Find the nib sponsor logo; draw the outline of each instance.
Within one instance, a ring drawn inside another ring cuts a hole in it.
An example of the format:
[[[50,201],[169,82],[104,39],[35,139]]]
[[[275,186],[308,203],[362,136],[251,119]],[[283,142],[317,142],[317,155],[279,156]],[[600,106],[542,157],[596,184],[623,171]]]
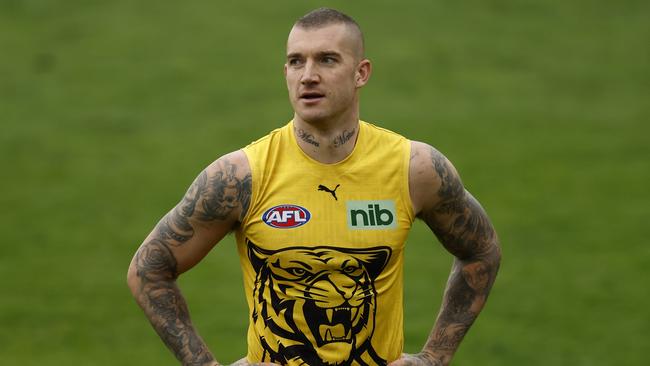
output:
[[[380,201],[347,201],[347,216],[348,228],[356,230],[370,230],[391,229],[396,228],[396,211],[394,201],[390,200],[382,200]]]

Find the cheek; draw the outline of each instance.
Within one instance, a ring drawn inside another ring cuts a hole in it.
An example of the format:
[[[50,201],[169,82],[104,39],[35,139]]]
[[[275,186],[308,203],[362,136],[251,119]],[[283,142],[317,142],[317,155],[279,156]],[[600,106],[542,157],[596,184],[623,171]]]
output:
[[[298,94],[297,88],[294,85],[296,84],[292,84],[289,82],[287,82],[287,87],[289,100],[293,106],[298,100],[299,99]]]
[[[353,96],[355,92],[355,85],[347,78],[339,81],[338,86],[335,90],[336,97],[343,101],[350,100]]]
[[[296,76],[290,73],[285,75],[285,79],[287,86],[288,89],[290,93],[295,93],[296,85],[298,81]]]
[[[344,93],[347,97],[348,96],[355,93],[356,87],[356,80],[354,74],[352,75],[346,73],[346,74],[341,76],[339,79],[340,90],[343,95]]]

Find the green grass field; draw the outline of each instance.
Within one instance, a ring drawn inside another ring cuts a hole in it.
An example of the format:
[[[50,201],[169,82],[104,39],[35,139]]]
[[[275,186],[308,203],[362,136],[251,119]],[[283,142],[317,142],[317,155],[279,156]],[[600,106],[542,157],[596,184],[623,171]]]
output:
[[[176,365],[132,299],[125,282],[127,266],[137,246],[159,218],[178,201],[197,173],[219,155],[239,148],[284,123],[292,116],[281,71],[286,36],[293,21],[310,9],[327,4],[354,15],[365,30],[368,56],[374,61],[374,76],[362,94],[362,118],[440,148],[456,165],[468,187],[487,209],[500,235],[503,248],[502,269],[486,309],[463,342],[453,364],[458,366],[549,365],[646,365],[650,331],[650,243],[648,232],[650,205],[650,2],[638,0],[611,1],[509,0],[317,2],[305,1],[240,2],[192,1],[175,3],[146,0],[86,1],[6,0],[0,1],[0,232],[0,365]],[[229,363],[244,355],[247,314],[233,238],[229,237],[180,281],[198,328],[219,360]],[[418,352],[434,320],[452,260],[419,222],[407,243],[405,351]]]

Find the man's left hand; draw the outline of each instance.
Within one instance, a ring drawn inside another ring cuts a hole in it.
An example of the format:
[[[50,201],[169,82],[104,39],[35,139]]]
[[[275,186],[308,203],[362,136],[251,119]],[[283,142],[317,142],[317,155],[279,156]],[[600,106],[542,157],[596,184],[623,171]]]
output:
[[[420,353],[416,354],[404,354],[398,359],[387,365],[389,366],[446,366],[440,359],[435,357],[432,355],[424,353]]]

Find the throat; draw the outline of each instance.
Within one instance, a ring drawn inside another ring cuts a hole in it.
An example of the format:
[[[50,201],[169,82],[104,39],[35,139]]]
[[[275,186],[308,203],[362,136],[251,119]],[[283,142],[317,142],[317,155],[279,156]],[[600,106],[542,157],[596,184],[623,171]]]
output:
[[[326,129],[318,129],[308,125],[299,124],[294,122],[294,135],[301,150],[311,158],[323,164],[334,164],[344,160],[352,153],[356,144],[360,126],[358,122],[350,126],[343,126],[342,128]]]

